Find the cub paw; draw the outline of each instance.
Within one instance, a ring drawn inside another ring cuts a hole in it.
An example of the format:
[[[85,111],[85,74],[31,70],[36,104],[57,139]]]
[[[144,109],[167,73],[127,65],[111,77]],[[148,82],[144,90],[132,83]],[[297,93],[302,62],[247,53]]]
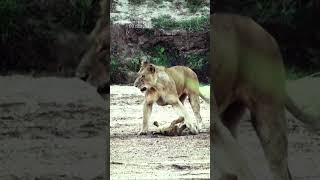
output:
[[[148,133],[148,131],[146,130],[141,130],[140,133],[139,131],[137,135],[141,136],[142,135],[147,135]]]

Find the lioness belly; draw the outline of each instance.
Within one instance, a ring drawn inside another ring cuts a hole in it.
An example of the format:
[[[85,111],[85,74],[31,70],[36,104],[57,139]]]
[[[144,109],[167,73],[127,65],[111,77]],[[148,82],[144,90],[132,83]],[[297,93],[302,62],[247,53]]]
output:
[[[164,100],[161,96],[156,102],[158,105],[163,106],[165,106],[169,104],[165,101]]]

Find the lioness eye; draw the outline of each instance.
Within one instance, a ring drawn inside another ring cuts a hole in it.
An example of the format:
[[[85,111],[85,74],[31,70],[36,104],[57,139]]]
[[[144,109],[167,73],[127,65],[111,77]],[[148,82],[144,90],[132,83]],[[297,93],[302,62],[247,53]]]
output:
[[[146,75],[142,75],[142,78],[146,77],[144,76]]]

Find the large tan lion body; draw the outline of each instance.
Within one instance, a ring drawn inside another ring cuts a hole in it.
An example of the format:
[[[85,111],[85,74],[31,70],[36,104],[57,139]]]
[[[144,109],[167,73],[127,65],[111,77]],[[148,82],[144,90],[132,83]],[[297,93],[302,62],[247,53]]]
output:
[[[285,72],[282,57],[277,43],[274,38],[259,25],[249,18],[236,15],[224,14],[214,14],[211,18],[211,45],[214,49],[211,49],[210,75],[213,85],[213,89],[218,109],[222,122],[230,131],[235,138],[237,137],[237,126],[246,108],[251,112],[251,121],[261,142],[272,173],[275,180],[287,180],[291,178],[288,168],[288,161],[287,121],[285,117],[285,108],[302,121],[311,125],[315,128],[319,128],[319,124],[317,120],[303,113],[288,96],[286,91]],[[229,170],[224,168],[222,179],[231,179]],[[220,159],[227,158],[226,155]],[[235,176],[238,172],[233,172]]]
[[[223,107],[227,106],[238,100],[250,107],[254,106],[255,104],[265,100],[276,101],[282,101],[285,96],[285,81],[283,64],[280,52],[277,44],[271,35],[265,31],[251,19],[239,16],[223,15],[214,15],[212,19],[213,35],[213,58],[211,64],[213,75],[212,80],[216,95],[216,99],[219,106],[223,105]]]
[[[199,90],[199,82],[197,76],[190,68],[182,66],[176,66],[168,68],[160,66],[155,65],[147,62],[142,62],[141,67],[138,73],[138,76],[134,84],[137,87],[142,91],[145,92],[145,99],[143,113],[143,126],[139,134],[145,134],[148,130],[148,123],[152,108],[152,105],[155,103],[162,106],[168,105],[172,105],[176,111],[180,115],[179,119],[183,119],[187,127],[191,132],[196,134],[199,132],[202,121],[200,114],[200,105],[199,96],[204,97]],[[197,121],[196,122],[192,121],[183,104],[187,97],[189,97],[189,101],[190,103]]]
[[[163,68],[163,69],[174,82],[175,83],[175,87],[171,87],[171,86],[164,87],[166,92],[167,91],[172,91],[173,94],[176,89],[176,92],[179,98],[184,98],[184,96],[188,96],[190,94],[194,94],[198,96],[199,96],[199,84],[197,76],[191,69],[183,66],[175,66],[173,67],[167,68]],[[163,79],[163,81],[167,81],[167,79]],[[168,82],[164,82],[162,83],[166,83]]]
[[[237,126],[246,107],[250,110],[253,124],[261,141],[266,157],[276,180],[289,180],[289,175],[287,168],[287,122],[285,119],[285,104],[284,100],[285,94],[285,81],[283,64],[280,52],[278,46],[273,37],[251,19],[244,17],[234,15],[222,14],[214,14],[211,19],[211,26],[213,30],[211,34],[213,46],[211,65],[211,76],[218,110],[221,114],[222,122],[231,132],[234,137],[236,137]],[[222,179],[231,179],[228,170],[223,175]]]

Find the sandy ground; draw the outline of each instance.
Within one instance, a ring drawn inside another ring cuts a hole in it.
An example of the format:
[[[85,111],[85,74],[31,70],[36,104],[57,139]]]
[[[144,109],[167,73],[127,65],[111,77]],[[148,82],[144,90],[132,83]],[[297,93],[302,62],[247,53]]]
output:
[[[167,179],[196,178],[210,178],[210,157],[209,126],[209,105],[201,100],[201,113],[204,124],[204,128],[202,133],[198,135],[174,137],[157,136],[153,135],[141,136],[136,135],[139,131],[142,124],[142,110],[143,94],[136,88],[132,86],[111,86],[110,106],[110,124],[111,144],[110,148],[111,174],[111,179],[155,179],[162,178]],[[178,117],[172,107],[168,106],[163,107],[154,105],[150,121],[150,130],[155,130],[156,127],[152,125],[153,121],[158,121],[160,125],[168,123]],[[186,101],[186,106],[191,117],[194,117],[189,103]]]
[[[201,114],[205,123],[205,128],[200,135],[179,137],[170,137],[147,135],[149,136],[137,136],[136,133],[138,132],[142,122],[142,109],[143,95],[135,88],[131,86],[111,86],[111,123],[111,175],[112,179],[167,179],[196,178],[210,178],[210,168],[209,135],[208,131],[209,123],[209,105],[202,101],[201,106]],[[307,131],[300,122],[287,113],[287,117],[289,121],[289,168],[294,179],[299,180],[320,180],[320,137]],[[239,141],[246,154],[250,167],[253,171],[258,180],[268,180],[272,178],[269,170],[258,139],[252,127],[247,113],[244,117],[240,125],[239,132]],[[320,92],[320,79],[304,79],[288,83],[287,88],[291,97],[296,101],[303,110],[316,116],[320,116],[320,97],[317,92]],[[150,123],[150,127],[155,128],[152,124],[153,121],[157,121],[161,124],[169,123],[177,116],[170,106],[162,107],[155,105],[153,111]],[[220,175],[211,165],[215,173],[214,179]],[[189,113],[192,113],[189,103],[186,103]]]
[[[106,125],[106,111],[107,105],[100,96],[96,93],[95,89],[77,79],[47,78],[41,78],[37,79],[21,76],[11,76],[7,77],[0,77],[0,180],[16,180],[20,179],[27,180],[70,180],[75,180],[104,179],[106,152],[104,151],[106,146]]]
[[[41,78],[37,79],[23,76],[0,77],[0,179],[9,180],[21,179],[25,180],[74,179],[104,179],[105,168],[105,146],[106,102],[96,93],[94,88],[76,79],[53,78]],[[203,102],[201,104],[201,113],[205,126],[202,133],[194,136],[174,137],[154,136],[156,135],[140,136],[136,135],[142,123],[142,105],[143,97],[139,90],[129,86],[111,86],[111,131],[111,169],[112,179],[164,179],[199,178],[209,178],[210,165],[209,138],[209,105]],[[304,129],[301,123],[288,114],[289,124],[289,167],[294,178],[298,180],[320,180],[320,137],[310,133]],[[255,175],[261,180],[270,179],[267,166],[259,142],[251,125],[246,115],[241,123],[239,140],[246,153],[251,168],[255,170]],[[307,112],[320,116],[320,80],[315,78],[296,81],[288,84],[288,90],[295,101]],[[151,123],[156,120],[161,124],[168,123],[177,116],[170,106],[164,107],[154,106],[150,124],[151,130],[155,128]],[[193,114],[189,104],[186,100],[186,105],[190,114]]]

